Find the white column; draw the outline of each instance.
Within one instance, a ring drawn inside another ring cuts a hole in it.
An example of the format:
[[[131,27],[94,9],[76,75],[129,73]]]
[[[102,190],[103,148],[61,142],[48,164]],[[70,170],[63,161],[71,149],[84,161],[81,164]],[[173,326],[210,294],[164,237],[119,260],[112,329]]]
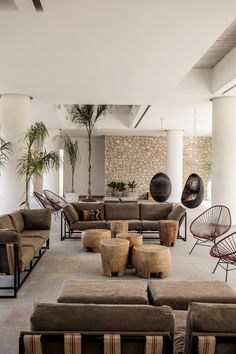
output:
[[[171,181],[172,187],[172,191],[168,201],[176,202],[180,202],[182,193],[183,163],[183,130],[169,130],[166,132],[167,150],[166,157],[167,155],[166,168],[167,174]]]
[[[43,175],[43,189],[47,189],[59,195],[59,170],[54,169]],[[44,148],[46,148],[47,152],[51,151],[55,151],[59,152],[59,138],[60,130],[58,129],[48,129],[49,135],[46,139],[44,144]]]
[[[9,159],[1,172],[1,195],[0,199],[1,203],[0,207],[1,213],[7,213],[19,209],[19,205],[23,202],[24,198],[25,181],[23,177],[19,178],[17,174],[17,168],[18,160],[23,152],[24,143],[22,142],[23,135],[29,127],[31,119],[30,102],[30,96],[11,94],[2,94],[0,101],[0,111],[1,133],[1,137],[6,141],[12,142],[13,146],[13,151],[11,154]]]
[[[213,104],[212,139],[212,205],[221,204],[226,205],[230,209],[232,217],[232,223],[236,225],[236,145],[236,97],[217,97],[212,100]]]

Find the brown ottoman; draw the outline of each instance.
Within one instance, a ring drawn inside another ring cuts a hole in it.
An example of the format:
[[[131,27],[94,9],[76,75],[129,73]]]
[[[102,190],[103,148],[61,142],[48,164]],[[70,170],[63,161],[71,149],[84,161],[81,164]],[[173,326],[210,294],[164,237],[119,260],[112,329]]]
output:
[[[164,246],[154,245],[141,245],[139,246],[134,246],[132,254],[132,263],[136,271],[138,276],[145,278],[149,278],[151,274],[158,273],[161,278],[165,277],[169,274],[171,263],[171,257],[170,252],[168,248]]]
[[[128,256],[127,267],[133,267],[132,262],[132,251],[134,246],[138,245],[142,245],[143,241],[143,237],[141,234],[135,233],[120,233],[115,236],[118,238],[125,239],[129,241],[129,252]]]
[[[119,221],[110,221],[111,238],[115,238],[117,233],[127,233],[128,231],[128,221],[123,221],[117,220]]]
[[[132,281],[132,287],[129,281],[119,280],[113,280],[115,281],[108,280],[104,281],[84,280],[69,280],[65,281],[62,288],[57,302],[66,303],[79,303],[114,304],[148,304],[148,300],[146,292],[143,285],[141,281]]]
[[[123,239],[115,238],[111,238],[113,239],[102,240],[101,243],[101,255],[103,272],[105,276],[111,276],[115,273],[119,276],[123,276],[125,273],[126,265],[127,265],[129,246],[129,241]]]
[[[101,240],[111,238],[111,235],[110,230],[104,229],[90,229],[82,231],[81,237],[83,244],[84,250],[92,252],[100,252],[101,248]]]
[[[175,243],[177,239],[179,226],[179,222],[174,220],[160,220],[159,223],[159,231],[160,241],[161,245],[168,246],[174,246]]]
[[[189,302],[216,303],[236,303],[236,293],[227,283],[220,281],[169,281],[161,282],[149,281],[147,290],[150,304],[158,306],[167,305],[171,307],[175,310],[187,310]]]

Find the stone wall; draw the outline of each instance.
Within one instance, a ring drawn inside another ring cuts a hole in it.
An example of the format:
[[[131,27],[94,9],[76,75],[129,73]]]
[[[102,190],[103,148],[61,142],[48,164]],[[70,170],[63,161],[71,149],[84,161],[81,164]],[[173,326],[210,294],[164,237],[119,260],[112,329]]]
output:
[[[128,182],[134,180],[138,183],[137,191],[142,198],[149,189],[149,184],[153,175],[158,172],[166,172],[165,168],[166,152],[166,140],[164,136],[153,137],[141,136],[105,136],[105,186],[112,180]],[[205,188],[210,180],[211,166],[211,138],[207,137],[198,137],[196,144],[194,144],[195,138],[184,137],[184,162],[183,185],[189,174],[193,172],[199,173],[203,179]],[[205,196],[207,198],[207,191]]]

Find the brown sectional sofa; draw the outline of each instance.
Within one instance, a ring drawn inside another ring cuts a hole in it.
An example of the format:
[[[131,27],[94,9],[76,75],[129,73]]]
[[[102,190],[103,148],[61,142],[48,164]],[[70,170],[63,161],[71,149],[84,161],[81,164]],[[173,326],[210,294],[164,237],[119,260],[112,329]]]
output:
[[[61,240],[68,238],[73,238],[74,234],[79,233],[83,230],[93,228],[109,228],[110,222],[113,220],[127,220],[129,224],[129,231],[148,232],[159,232],[159,221],[168,219],[171,220],[178,220],[180,227],[183,222],[184,228],[184,237],[179,237],[186,241],[186,225],[187,221],[186,216],[186,209],[180,205],[169,203],[139,203],[135,202],[133,203],[73,203],[66,206],[62,211],[61,226]],[[90,220],[85,220],[84,215],[85,217],[87,211],[97,211],[97,216],[92,215]]]
[[[49,247],[49,237],[51,225],[51,213],[50,209],[34,209],[30,210],[21,210],[0,216],[0,273],[2,274],[0,280],[0,289],[3,293],[0,297],[16,297],[18,290],[26,278],[44,253]],[[8,294],[10,290],[11,295]]]

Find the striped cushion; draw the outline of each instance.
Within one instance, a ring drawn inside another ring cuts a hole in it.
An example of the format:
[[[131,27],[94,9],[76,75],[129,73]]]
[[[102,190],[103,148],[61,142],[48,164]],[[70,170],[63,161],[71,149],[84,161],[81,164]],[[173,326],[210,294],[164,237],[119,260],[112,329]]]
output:
[[[162,354],[163,350],[163,337],[161,336],[146,336],[146,345],[145,354]]]
[[[215,353],[215,349],[216,341],[214,336],[198,336],[199,343],[198,350],[198,354],[213,354]]]
[[[65,333],[64,336],[64,354],[81,354],[81,337],[80,333]]]
[[[27,354],[41,354],[43,353],[42,350],[41,335],[24,335],[24,349],[25,349],[24,353]]]
[[[119,334],[104,334],[104,354],[121,354],[120,336]]]

